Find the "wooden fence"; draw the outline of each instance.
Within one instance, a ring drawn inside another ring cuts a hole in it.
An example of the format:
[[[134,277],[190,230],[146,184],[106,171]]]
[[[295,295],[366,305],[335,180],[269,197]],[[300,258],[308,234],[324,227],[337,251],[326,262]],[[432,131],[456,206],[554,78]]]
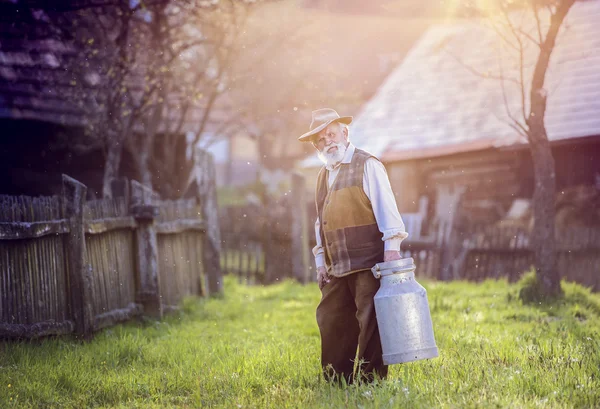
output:
[[[156,201],[159,211],[157,219],[157,228],[158,262],[159,280],[161,284],[162,303],[168,308],[176,308],[182,296],[198,294],[204,296],[208,295],[208,284],[203,266],[203,243],[205,230],[203,221],[199,219],[200,209],[195,199],[174,201]]]
[[[477,281],[493,278],[505,277],[512,281],[518,280],[524,272],[531,269],[534,261],[530,243],[530,231],[512,226],[494,225],[467,226],[460,228],[444,224],[433,223],[429,235],[416,237],[412,235],[402,242],[401,253],[403,257],[414,257],[417,268],[416,273],[418,277],[442,280],[463,279]],[[315,244],[312,222],[307,224],[307,242],[304,248],[292,245],[290,234],[293,215],[288,203],[278,202],[278,206],[249,206],[223,209],[220,222],[223,240],[222,265],[225,271],[238,275],[240,279],[252,283],[267,283],[285,277],[296,277],[291,272],[292,255],[303,250],[309,259],[306,265],[306,281],[315,281],[316,271],[310,250]],[[557,237],[558,267],[564,278],[584,285],[596,291],[600,291],[600,228],[569,227],[560,231]],[[275,266],[276,272],[267,275],[269,265]]]
[[[204,266],[212,261],[206,259],[215,256],[204,250],[206,204],[199,198],[163,202],[154,192],[138,183],[114,182],[113,198],[85,202],[85,186],[68,176],[63,176],[63,195],[51,197],[22,197],[0,196],[0,338],[32,338],[46,335],[74,333],[81,336],[88,336],[94,331],[141,314],[161,317],[164,310],[173,309],[185,295],[206,295],[217,290],[208,282],[221,282],[220,277],[207,278],[211,274],[219,276],[219,269],[205,270]]]
[[[268,232],[268,224],[266,214],[260,206],[237,206],[235,207],[225,207],[220,210],[220,219],[222,250],[221,255],[221,264],[223,271],[238,276],[241,281],[245,281],[250,284],[265,283],[265,243]]]
[[[487,278],[506,277],[512,281],[518,280],[523,272],[531,269],[534,262],[531,246],[531,235],[528,229],[511,226],[494,225],[496,226],[471,226],[464,235],[464,239],[461,251],[456,258],[457,274],[454,278],[462,278],[479,281]],[[596,291],[600,291],[600,229],[589,227],[579,227],[573,226],[557,231],[556,243],[558,268],[564,279],[577,282]]]
[[[291,178],[291,193],[278,199],[268,198],[266,206],[255,204],[235,207],[221,208],[219,218],[219,225],[221,229],[221,266],[224,271],[238,276],[240,280],[251,284],[258,283],[268,284],[287,278],[293,278],[304,283],[311,280],[312,274],[309,240],[314,234],[308,224],[307,208],[303,205],[305,194],[305,178],[299,174],[293,174]]]
[[[220,212],[220,222],[222,243],[221,264],[223,271],[237,275],[240,280],[251,284],[260,283],[272,283],[285,278],[294,278],[302,282],[316,281],[316,269],[311,251],[315,244],[314,223],[314,205],[307,206],[304,200],[304,179],[298,175],[293,176],[291,194],[278,199],[267,200],[267,205],[251,205],[223,208]],[[423,277],[439,278],[440,252],[434,237],[416,236],[404,241],[402,245],[402,257],[413,257],[417,266],[417,274]]]

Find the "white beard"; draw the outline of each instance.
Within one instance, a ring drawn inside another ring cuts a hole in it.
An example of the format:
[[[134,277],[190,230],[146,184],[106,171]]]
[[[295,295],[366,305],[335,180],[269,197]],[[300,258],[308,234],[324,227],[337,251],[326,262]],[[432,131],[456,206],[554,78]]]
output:
[[[324,152],[319,151],[318,156],[325,165],[329,168],[333,168],[333,166],[342,161],[347,150],[347,146],[343,143],[333,143],[326,148]],[[332,153],[327,153],[327,149],[332,148],[330,147],[335,146],[339,149]]]

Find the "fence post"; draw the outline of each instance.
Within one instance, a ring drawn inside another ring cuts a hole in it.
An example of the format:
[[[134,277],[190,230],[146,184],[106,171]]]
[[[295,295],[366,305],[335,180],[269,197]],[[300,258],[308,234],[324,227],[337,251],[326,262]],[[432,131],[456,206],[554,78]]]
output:
[[[92,294],[91,287],[92,281],[85,264],[85,252],[86,248],[83,215],[83,207],[87,189],[85,185],[63,173],[62,180],[63,197],[65,205],[65,217],[69,220],[70,230],[66,240],[66,258],[69,281],[69,287],[71,311],[75,326],[75,334],[85,337],[92,333],[92,313],[91,298]]]
[[[158,248],[156,231],[154,221],[158,213],[157,207],[153,205],[153,199],[158,197],[152,190],[136,181],[131,181],[131,196],[132,204],[131,211],[138,224],[136,231],[137,261],[137,271],[139,287],[136,294],[136,301],[143,305],[145,315],[160,318],[163,316],[163,307],[161,302],[160,281],[158,271]]]
[[[309,278],[309,256],[307,215],[305,190],[306,182],[305,177],[298,172],[292,173],[291,182],[292,198],[291,202],[292,210],[292,219],[291,234],[292,246],[291,251],[293,276],[302,283],[306,283]]]
[[[213,156],[207,151],[197,148],[195,152],[195,161],[199,171],[196,175],[196,180],[198,191],[198,198],[200,201],[202,217],[206,226],[206,231],[203,248],[203,263],[208,283],[208,294],[221,294],[223,291],[223,282],[220,261],[221,241],[219,224],[218,209],[216,190],[216,174],[214,160]]]

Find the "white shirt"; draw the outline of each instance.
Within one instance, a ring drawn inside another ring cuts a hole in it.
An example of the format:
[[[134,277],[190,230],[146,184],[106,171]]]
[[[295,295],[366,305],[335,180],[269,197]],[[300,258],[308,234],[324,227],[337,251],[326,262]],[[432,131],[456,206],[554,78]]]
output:
[[[404,224],[398,210],[386,170],[382,163],[374,158],[370,158],[365,162],[363,180],[363,189],[366,195],[370,200],[379,230],[383,234],[384,250],[399,250],[402,240],[408,237]],[[315,223],[316,245],[313,249],[317,268],[325,265],[325,255],[320,235],[320,222],[318,216]],[[350,163],[356,148],[350,143],[341,162],[332,169],[328,168],[329,172],[328,179],[328,187],[330,188],[338,175],[341,163],[347,164]]]

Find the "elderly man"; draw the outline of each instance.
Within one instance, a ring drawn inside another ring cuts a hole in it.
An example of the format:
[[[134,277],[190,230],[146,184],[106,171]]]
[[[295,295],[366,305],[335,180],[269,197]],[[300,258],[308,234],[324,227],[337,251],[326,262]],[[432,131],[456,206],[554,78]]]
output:
[[[321,336],[321,359],[324,375],[327,380],[354,382],[356,377],[369,382],[377,377],[386,378],[388,368],[383,364],[381,347],[373,299],[379,287],[379,281],[375,279],[370,270],[376,263],[400,259],[400,243],[407,235],[403,222],[399,213],[386,171],[382,163],[372,155],[353,146],[349,140],[349,126],[353,117],[340,117],[334,109],[313,110],[310,131],[299,137],[300,141],[312,142],[325,165],[318,174],[316,196],[317,218],[315,225],[316,245],[313,251],[317,268],[317,279],[322,295],[316,314]]]

